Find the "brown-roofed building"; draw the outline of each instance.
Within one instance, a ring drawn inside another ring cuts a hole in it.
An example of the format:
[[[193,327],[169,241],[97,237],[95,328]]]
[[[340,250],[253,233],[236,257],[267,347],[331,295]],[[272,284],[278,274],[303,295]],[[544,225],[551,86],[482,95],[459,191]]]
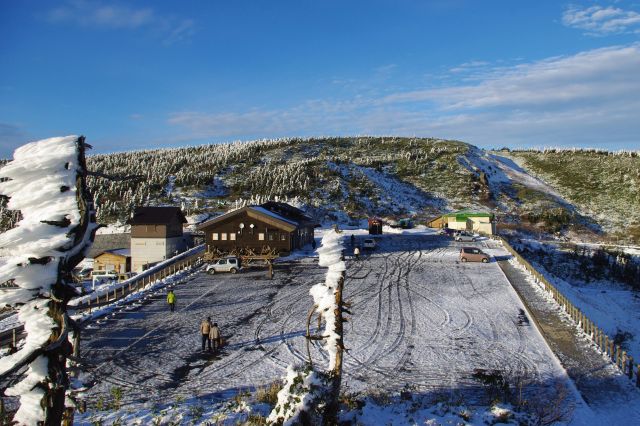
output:
[[[310,216],[306,215],[303,211],[285,203],[273,202],[268,202],[261,205],[247,206],[222,215],[212,219],[200,225],[198,229],[204,231],[208,251],[217,250],[228,253],[240,249],[250,249],[259,254],[266,248],[275,249],[281,256],[312,242],[314,235],[314,229],[317,225]]]
[[[134,215],[128,222],[131,226],[131,245],[132,267],[133,271],[139,272],[186,249],[187,244],[183,234],[183,224],[188,222],[180,209],[176,207],[140,207],[135,209]]]

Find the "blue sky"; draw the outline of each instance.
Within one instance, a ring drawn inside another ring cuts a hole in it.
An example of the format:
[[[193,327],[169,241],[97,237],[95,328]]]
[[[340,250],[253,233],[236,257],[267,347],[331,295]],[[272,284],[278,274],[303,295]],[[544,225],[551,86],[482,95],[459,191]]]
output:
[[[0,0],[0,157],[8,157],[18,145],[41,138],[84,133],[97,152],[180,146],[213,142],[292,136],[350,135],[401,135],[459,139],[482,147],[563,146],[589,146],[613,149],[640,149],[640,3],[635,1],[568,2],[543,0],[533,2],[457,0],[389,1],[307,0],[285,1],[143,1],[115,2],[79,0],[57,2]]]

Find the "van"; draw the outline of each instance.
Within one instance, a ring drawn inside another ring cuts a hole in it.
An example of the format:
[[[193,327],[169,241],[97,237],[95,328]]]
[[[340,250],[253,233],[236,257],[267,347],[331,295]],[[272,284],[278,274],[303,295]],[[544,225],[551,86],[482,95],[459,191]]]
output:
[[[488,255],[477,248],[473,247],[462,247],[460,251],[460,261],[465,262],[477,262],[488,263],[490,259]]]
[[[225,257],[217,260],[209,264],[206,268],[206,272],[210,274],[214,274],[220,272],[230,272],[234,274],[241,270],[240,259],[236,257]]]

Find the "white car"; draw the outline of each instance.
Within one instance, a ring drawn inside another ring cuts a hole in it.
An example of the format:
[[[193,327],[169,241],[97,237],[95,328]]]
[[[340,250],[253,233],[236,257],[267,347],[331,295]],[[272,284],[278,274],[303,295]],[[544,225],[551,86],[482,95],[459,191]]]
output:
[[[228,257],[219,259],[209,264],[206,268],[206,273],[213,274],[221,272],[227,272],[236,273],[243,268],[240,266],[240,260],[236,257]]]
[[[376,247],[376,241],[373,239],[372,239],[368,238],[370,239],[365,239],[363,242],[363,248],[366,249],[375,249]]]
[[[96,285],[100,285],[104,284],[118,281],[118,275],[116,271],[92,271],[91,275],[92,279],[92,288],[95,289]]]

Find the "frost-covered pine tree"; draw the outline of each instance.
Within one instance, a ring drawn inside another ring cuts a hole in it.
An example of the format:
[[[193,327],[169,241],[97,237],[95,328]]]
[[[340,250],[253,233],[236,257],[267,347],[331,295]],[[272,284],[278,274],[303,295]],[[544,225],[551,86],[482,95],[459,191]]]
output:
[[[6,395],[19,397],[20,406],[13,419],[18,423],[30,425],[42,422],[47,425],[61,424],[65,405],[65,395],[68,384],[65,359],[73,352],[68,336],[74,326],[66,311],[67,302],[78,293],[71,284],[71,271],[84,257],[93,240],[96,228],[92,201],[85,183],[86,174],[84,137],[69,136],[48,139],[23,145],[14,152],[14,159],[0,170],[0,176],[7,179],[0,183],[0,192],[10,198],[8,208],[22,212],[22,219],[15,227],[0,235],[0,246],[8,256],[0,260],[0,283],[13,279],[16,287],[0,293],[2,305],[14,307],[27,335],[13,353],[0,358],[0,377],[18,373],[22,374],[22,380],[6,391]]]

